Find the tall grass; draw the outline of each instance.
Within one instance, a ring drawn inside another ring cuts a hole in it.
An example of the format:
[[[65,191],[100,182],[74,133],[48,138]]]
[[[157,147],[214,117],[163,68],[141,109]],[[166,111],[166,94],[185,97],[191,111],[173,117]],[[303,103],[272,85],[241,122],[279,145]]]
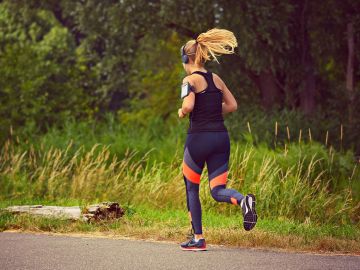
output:
[[[56,131],[41,138],[37,144],[27,142],[8,140],[2,148],[0,158],[0,198],[8,199],[27,198],[43,198],[47,200],[60,200],[64,198],[84,200],[90,202],[108,200],[118,201],[122,204],[150,204],[160,209],[171,208],[185,210],[185,189],[181,171],[183,135],[177,135],[180,129],[169,130],[167,135],[160,133],[162,123],[158,123],[159,131],[142,129],[129,130],[125,127],[108,126],[109,133],[101,138],[94,132],[84,128],[83,133],[76,133],[75,138],[69,140]],[[258,199],[258,211],[262,217],[289,219],[307,223],[323,223],[344,224],[359,221],[360,203],[353,187],[360,178],[359,168],[352,160],[351,154],[340,154],[334,150],[330,151],[318,143],[287,143],[286,149],[279,147],[272,149],[264,144],[253,145],[251,133],[246,142],[232,142],[228,186],[237,189],[243,193],[254,192]],[[211,197],[208,186],[206,168],[202,175],[201,198],[203,209],[212,209],[229,215],[237,210],[234,206],[215,202]],[[108,142],[100,144],[95,141]]]

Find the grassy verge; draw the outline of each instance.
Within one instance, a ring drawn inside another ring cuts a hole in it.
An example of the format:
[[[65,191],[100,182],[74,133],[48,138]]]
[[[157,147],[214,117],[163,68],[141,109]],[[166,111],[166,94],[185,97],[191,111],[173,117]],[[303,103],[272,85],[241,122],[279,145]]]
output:
[[[240,212],[230,215],[219,214],[214,211],[204,211],[203,218],[203,225],[206,239],[209,244],[219,244],[238,247],[267,248],[277,248],[289,250],[344,253],[360,253],[360,226],[350,225],[339,226],[331,225],[320,225],[309,223],[299,223],[284,219],[261,219],[261,216],[255,229],[250,232],[243,231]],[[72,233],[98,234],[105,235],[133,237],[143,239],[165,240],[178,242],[186,240],[186,235],[189,231],[187,212],[168,208],[160,210],[144,204],[134,207],[130,206],[126,207],[127,211],[125,216],[119,220],[94,224],[90,224],[83,222],[32,216],[26,214],[14,215],[4,211],[0,211],[0,231],[15,229],[19,230],[41,232]],[[22,204],[67,205],[76,205],[76,201],[56,201],[30,200],[26,201],[0,201],[0,207],[3,208],[9,205]]]
[[[28,151],[9,140],[0,152],[0,199],[35,198],[43,198],[53,202],[63,198],[68,198],[95,201],[112,200],[136,205],[151,204],[155,207],[181,209],[185,202],[185,188],[181,169],[182,159],[182,149],[175,144],[168,156],[172,156],[171,163],[160,160],[150,161],[148,154],[141,155],[134,150],[127,150],[122,157],[112,153],[112,146],[95,144],[89,151],[76,145],[71,140],[65,149],[52,147],[47,150],[43,144],[37,151],[33,144]],[[322,146],[315,143],[299,145],[290,143],[286,149],[270,149],[263,145],[254,146],[250,144],[234,143],[232,149],[229,165],[228,186],[244,193],[253,192],[258,198],[258,209],[262,212],[264,217],[273,218],[281,217],[302,223],[309,220],[318,224],[333,224],[338,225],[358,223],[360,206],[356,179],[360,179],[360,170],[358,164],[352,164],[351,156],[328,151]],[[210,195],[206,168],[202,175],[200,194],[204,210],[215,210],[224,214],[232,214],[233,208],[229,205],[216,203]]]
[[[111,234],[163,240],[183,241],[188,230],[187,215],[185,211],[185,188],[181,169],[185,126],[165,124],[159,121],[146,127],[135,128],[111,121],[96,127],[89,123],[67,123],[63,130],[54,129],[43,135],[23,140],[13,136],[0,148],[0,207],[13,204],[76,205],[106,201],[116,201],[123,205],[133,205],[137,207],[129,207],[127,215],[119,221],[103,224],[89,224],[25,216],[12,216],[3,212],[0,217],[0,230],[14,229],[71,233],[75,232]],[[251,192],[257,196],[257,208],[260,215],[260,220],[255,230],[250,233],[243,231],[238,209],[232,205],[219,203],[212,199],[208,185],[207,169],[204,169],[201,179],[200,198],[204,212],[204,229],[208,243],[248,247],[264,247],[337,252],[359,252],[360,200],[360,167],[351,151],[335,151],[333,147],[302,138],[293,141],[289,130],[286,139],[282,144],[276,139],[272,148],[258,140],[249,127],[249,133],[243,133],[244,140],[232,141],[228,180],[228,187],[238,190],[244,194]]]

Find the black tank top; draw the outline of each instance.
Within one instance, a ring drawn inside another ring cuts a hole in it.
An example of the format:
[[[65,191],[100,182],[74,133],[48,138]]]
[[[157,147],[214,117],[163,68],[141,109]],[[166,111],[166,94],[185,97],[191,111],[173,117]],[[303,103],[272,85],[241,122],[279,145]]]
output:
[[[188,133],[211,131],[217,132],[222,131],[227,131],[226,126],[225,128],[222,112],[222,103],[223,95],[222,91],[215,86],[213,79],[213,74],[210,72],[206,72],[196,71],[191,74],[198,74],[204,77],[207,83],[207,88],[202,91],[195,94],[195,102],[193,110],[189,116],[190,123],[189,124]]]

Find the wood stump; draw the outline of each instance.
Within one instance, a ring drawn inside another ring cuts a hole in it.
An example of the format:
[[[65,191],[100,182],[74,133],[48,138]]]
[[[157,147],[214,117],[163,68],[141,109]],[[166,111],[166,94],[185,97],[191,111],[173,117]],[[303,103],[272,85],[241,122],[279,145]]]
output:
[[[86,218],[88,222],[95,221],[106,220],[117,219],[121,218],[125,213],[125,210],[121,208],[117,202],[103,202],[103,203],[92,205],[89,206],[84,209],[83,214],[84,218]]]

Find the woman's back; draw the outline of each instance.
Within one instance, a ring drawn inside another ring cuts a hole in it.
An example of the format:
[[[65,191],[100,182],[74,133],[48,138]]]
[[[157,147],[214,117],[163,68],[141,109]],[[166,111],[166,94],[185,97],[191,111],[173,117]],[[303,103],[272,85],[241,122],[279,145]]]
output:
[[[195,101],[194,108],[189,117],[190,123],[188,133],[202,132],[211,131],[227,131],[224,122],[222,114],[222,108],[223,94],[221,90],[215,85],[212,72],[208,72],[196,71],[191,74],[197,74],[203,77],[206,82],[206,88],[202,90],[195,93]],[[200,82],[201,86],[205,84]]]

